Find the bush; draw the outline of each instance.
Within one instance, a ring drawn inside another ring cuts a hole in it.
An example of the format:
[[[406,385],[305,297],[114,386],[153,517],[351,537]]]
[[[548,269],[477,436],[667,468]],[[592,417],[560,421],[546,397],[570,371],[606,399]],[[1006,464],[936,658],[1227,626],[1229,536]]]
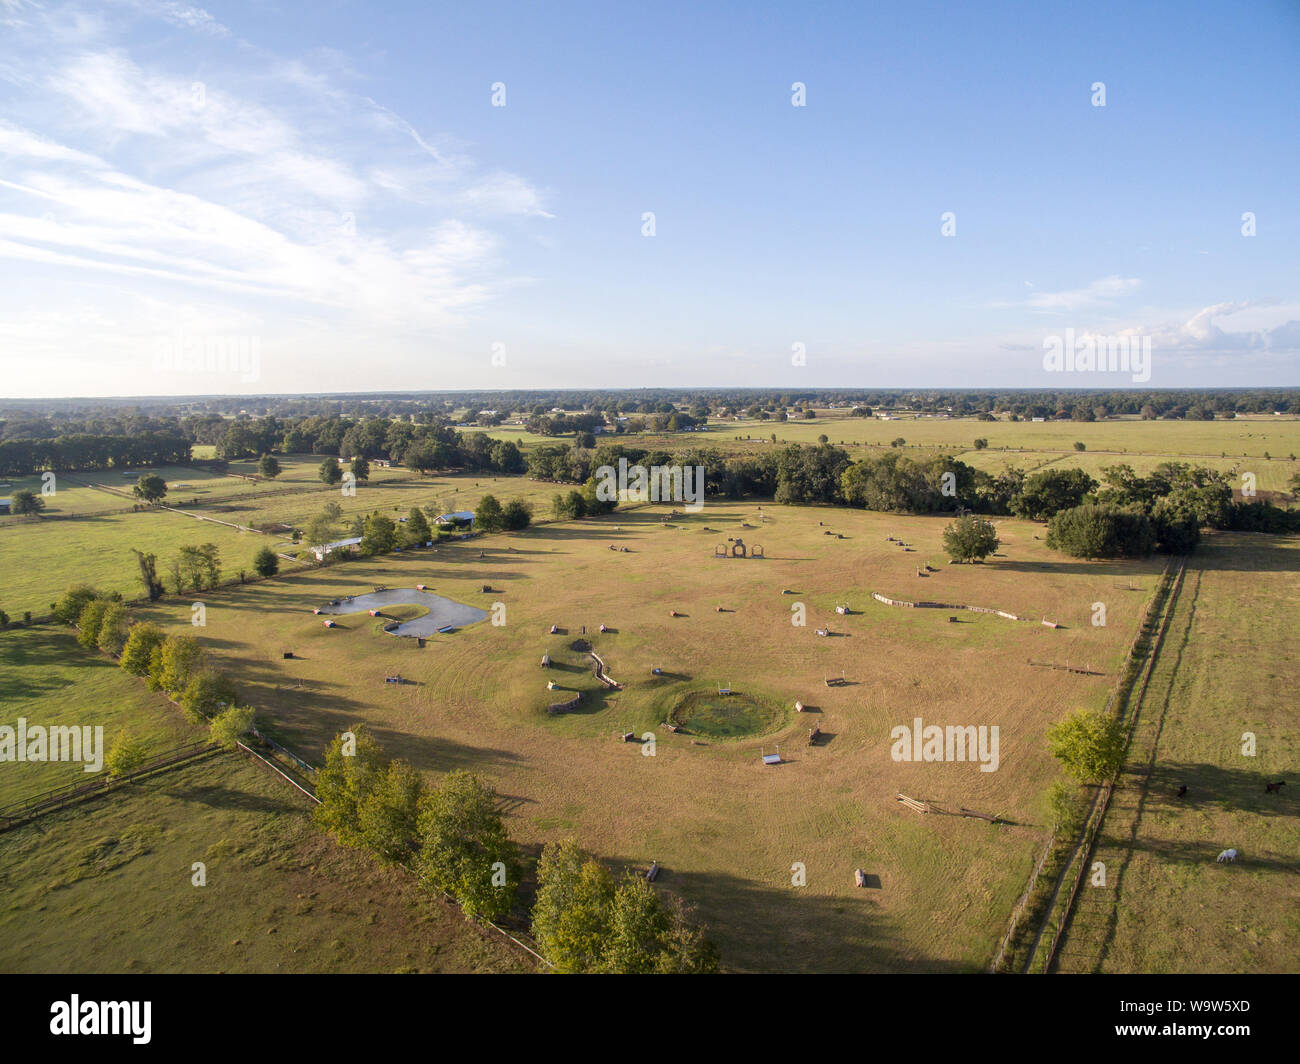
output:
[[[107,600],[97,598],[87,602],[77,621],[77,639],[79,644],[86,649],[91,649],[97,647],[101,622],[108,604]]]
[[[270,577],[278,574],[279,558],[271,548],[263,546],[255,555],[253,565],[258,574],[264,577]]]
[[[59,601],[53,608],[54,618],[62,624],[73,625],[78,622],[82,612],[87,604],[98,596],[98,592],[87,585],[78,585],[68,589]]]
[[[122,652],[127,633],[127,608],[122,601],[109,601],[101,617],[97,639],[98,649],[116,657]]]

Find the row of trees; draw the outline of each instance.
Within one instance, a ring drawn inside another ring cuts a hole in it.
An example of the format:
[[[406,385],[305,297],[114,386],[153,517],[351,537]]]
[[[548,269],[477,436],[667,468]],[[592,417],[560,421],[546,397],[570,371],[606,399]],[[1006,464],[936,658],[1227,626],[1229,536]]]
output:
[[[72,435],[46,439],[6,439],[0,443],[0,476],[24,476],[46,471],[94,470],[187,463],[191,460],[191,441],[183,436],[146,433],[138,436],[106,435]]]
[[[130,623],[127,608],[119,593],[103,593],[85,584],[69,588],[55,605],[55,620],[75,627],[78,644],[88,649],[96,649],[118,658],[120,666],[129,673],[144,678],[149,689],[161,691],[178,701],[192,723],[210,723],[212,740],[232,747],[236,739],[254,729],[254,713],[251,708],[237,705],[235,686],[217,669],[215,662],[192,635],[165,635],[160,627],[150,622]],[[148,751],[147,745],[127,733],[118,739],[121,746],[116,764],[110,764],[110,769],[120,774],[142,762]]]
[[[386,863],[407,867],[432,886],[453,896],[467,916],[501,921],[515,911],[524,863],[499,811],[499,795],[479,776],[461,770],[451,771],[431,788],[414,768],[402,760],[389,760],[363,725],[336,736],[316,777],[317,821],[345,844],[369,850]],[[559,971],[616,973],[703,972],[717,970],[716,950],[679,907],[665,901],[642,876],[628,874],[620,881],[570,841],[546,846],[538,866],[536,903],[532,911],[532,929],[539,946]]]

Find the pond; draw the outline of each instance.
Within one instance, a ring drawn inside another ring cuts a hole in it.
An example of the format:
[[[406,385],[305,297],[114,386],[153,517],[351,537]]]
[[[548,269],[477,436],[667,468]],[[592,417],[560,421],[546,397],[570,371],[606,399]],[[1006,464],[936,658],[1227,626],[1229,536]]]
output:
[[[737,738],[767,734],[780,729],[788,721],[788,711],[767,700],[739,692],[723,696],[711,690],[688,693],[673,709],[670,719],[688,732],[719,739]]]
[[[401,624],[390,630],[390,634],[411,637],[424,637],[434,635],[443,627],[462,627],[481,621],[489,616],[488,611],[471,606],[425,591],[401,588],[368,593],[338,600],[337,604],[324,604],[320,613],[336,615],[350,614],[400,605],[412,605],[427,609],[428,614]]]

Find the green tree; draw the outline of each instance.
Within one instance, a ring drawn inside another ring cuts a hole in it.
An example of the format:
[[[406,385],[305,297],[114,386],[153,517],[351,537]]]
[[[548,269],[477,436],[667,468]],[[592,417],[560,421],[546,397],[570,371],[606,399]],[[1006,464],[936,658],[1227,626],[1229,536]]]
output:
[[[976,438],[974,441],[974,446],[975,450],[982,450],[988,448],[988,442],[987,438]]]
[[[179,699],[191,723],[197,723],[214,718],[227,708],[234,705],[237,697],[233,683],[213,668],[199,665],[189,676]]]
[[[354,477],[358,481],[368,481],[370,468],[369,460],[364,456],[360,455],[353,458],[351,462],[351,471]]]
[[[362,553],[371,556],[389,553],[399,544],[396,524],[387,516],[376,513],[366,518],[360,546]]]
[[[989,521],[972,514],[966,514],[947,526],[943,533],[943,541],[944,547],[951,557],[962,562],[981,560],[995,552],[1000,544],[995,526]]]
[[[100,627],[103,616],[108,604],[107,599],[97,598],[88,602],[83,609],[77,621],[77,640],[82,647],[89,649],[97,647]]]
[[[276,553],[269,547],[263,546],[256,553],[253,562],[253,567],[258,574],[264,577],[270,577],[278,574],[279,564],[279,559]]]
[[[69,588],[55,605],[53,611],[55,619],[61,623],[71,625],[77,623],[86,604],[98,597],[98,592],[93,588],[87,585],[78,585]]]
[[[130,626],[119,664],[123,669],[137,676],[149,675],[152,656],[155,649],[160,648],[165,638],[161,628],[151,622],[138,622]]]
[[[1097,784],[1108,782],[1117,776],[1124,764],[1125,736],[1123,726],[1119,720],[1102,712],[1080,709],[1049,727],[1047,734],[1049,750],[1061,763],[1068,775],[1082,783]]]
[[[593,971],[599,962],[609,931],[609,912],[615,890],[613,877],[599,862],[586,856],[572,839],[546,844],[539,862],[536,900],[532,913],[532,932],[543,953],[561,973],[579,973]]]
[[[151,504],[159,502],[167,495],[167,485],[164,478],[156,474],[145,474],[140,477],[133,489],[135,496]]]
[[[115,656],[121,654],[127,633],[128,615],[126,604],[119,600],[108,600],[100,621],[96,644],[101,651]]]
[[[282,470],[280,464],[276,458],[269,454],[264,454],[259,461],[259,474],[265,478],[273,480],[280,474]]]
[[[169,693],[178,694],[183,693],[190,681],[203,667],[206,656],[195,637],[187,635],[173,635],[166,638],[159,649],[159,653],[151,656],[150,675],[156,688]]]
[[[216,716],[210,723],[210,741],[227,749],[236,750],[238,741],[254,727],[255,713],[251,707],[238,707],[232,705]]]
[[[358,830],[366,845],[384,861],[393,864],[407,864],[417,848],[419,807],[426,790],[423,779],[417,771],[404,761],[395,759],[376,779],[373,787],[358,802]]]
[[[359,810],[387,770],[381,747],[362,725],[354,725],[347,731],[337,735],[326,752],[325,763],[316,775],[316,797],[321,801],[314,814],[317,823],[334,834],[343,844],[359,847],[367,844],[360,827]]]
[[[479,502],[475,510],[475,525],[482,532],[498,532],[504,527],[504,512],[499,502],[493,494],[485,494]]]
[[[1046,543],[1049,548],[1061,551],[1074,557],[1089,558],[1135,557],[1149,555],[1156,545],[1156,534],[1150,518],[1139,509],[1108,504],[1086,504],[1056,513],[1049,522]]]
[[[427,518],[419,507],[412,507],[408,514],[405,531],[408,543],[418,545],[429,542],[433,537]]]
[[[328,485],[338,484],[342,479],[342,469],[337,458],[329,457],[322,462],[319,468],[318,475],[321,480]]]
[[[531,505],[521,500],[516,499],[509,502],[502,511],[502,524],[505,529],[511,531],[517,531],[525,529],[530,526],[532,515]]]
[[[105,765],[111,776],[117,777],[124,776],[144,764],[148,757],[149,745],[146,740],[136,737],[128,727],[119,732],[112,746],[105,757]]]
[[[21,489],[14,492],[11,498],[11,510],[16,515],[35,515],[45,508],[45,500],[37,493],[28,489]]]
[[[454,896],[467,916],[498,918],[509,913],[520,877],[518,851],[509,838],[497,806],[497,795],[481,778],[462,770],[453,770],[421,800],[418,818],[420,845],[418,868],[432,884]]]

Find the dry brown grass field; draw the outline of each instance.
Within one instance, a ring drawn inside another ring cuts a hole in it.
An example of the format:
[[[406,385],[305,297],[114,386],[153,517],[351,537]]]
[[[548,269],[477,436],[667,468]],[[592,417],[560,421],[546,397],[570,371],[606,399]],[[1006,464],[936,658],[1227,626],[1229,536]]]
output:
[[[1046,835],[1041,797],[1057,774],[1043,743],[1046,726],[1074,707],[1103,705],[1162,561],[1088,564],[1047,552],[1039,525],[1002,520],[1000,556],[981,566],[947,566],[939,539],[948,519],[771,505],[720,503],[665,523],[666,506],[480,539],[423,552],[336,565],[208,596],[207,627],[197,633],[242,684],[244,696],[287,744],[317,760],[333,734],[358,721],[371,726],[389,752],[432,774],[464,766],[486,774],[506,798],[513,836],[532,847],[571,834],[602,857],[633,867],[660,861],[663,886],[696,905],[720,945],[725,966],[742,970],[971,970],[986,966]],[[483,622],[417,646],[382,633],[375,618],[352,614],[328,631],[311,608],[343,595],[419,583],[460,602],[506,608],[504,625]],[[789,708],[799,699],[816,711],[794,715],[771,734],[724,741],[668,732],[660,723],[682,696],[724,684]],[[890,730],[919,716],[928,724],[1000,727],[1000,768],[986,774],[974,763],[897,763],[890,758]],[[870,599],[872,594],[992,606],[1032,618],[1022,623],[985,615],[887,607]],[[953,809],[966,807],[1010,820],[1000,827],[959,816],[911,813],[894,800],[899,791]],[[583,627],[624,691],[603,692],[572,645]],[[767,559],[714,559],[714,546],[733,535],[764,546]],[[137,613],[190,633],[188,606],[162,603]],[[577,712],[551,718],[544,706],[583,691]],[[1030,666],[1028,659],[1090,666],[1097,677]],[[656,735],[654,756],[618,737],[626,731]],[[786,763],[765,768],[758,754],[779,744]],[[1096,601],[1108,604],[1107,627],[1088,623]],[[810,749],[805,736],[818,723],[827,741]],[[793,603],[806,606],[807,626],[791,625]],[[868,890],[852,884],[857,866],[874,877]],[[806,866],[807,886],[791,886],[794,864]],[[399,686],[382,682],[395,671],[415,682]],[[824,678],[841,674],[849,685],[828,689]],[[886,540],[891,534],[915,546],[913,554]],[[545,651],[558,667],[538,668]]]

